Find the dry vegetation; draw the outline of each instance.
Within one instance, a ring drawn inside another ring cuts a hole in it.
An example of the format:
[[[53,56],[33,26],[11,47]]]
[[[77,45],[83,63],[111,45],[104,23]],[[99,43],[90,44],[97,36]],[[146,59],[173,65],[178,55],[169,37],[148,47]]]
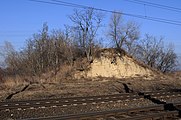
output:
[[[133,91],[148,90],[156,90],[164,88],[169,89],[178,89],[181,84],[180,81],[180,73],[169,75],[165,75],[166,73],[174,70],[176,65],[176,55],[172,47],[165,47],[162,42],[162,39],[156,39],[155,37],[147,35],[143,40],[139,41],[139,26],[133,22],[122,23],[121,16],[115,13],[113,13],[109,27],[108,35],[113,44],[113,47],[107,48],[103,48],[101,43],[97,42],[98,39],[97,34],[102,22],[103,18],[102,14],[97,12],[92,9],[82,10],[84,11],[75,10],[73,15],[69,16],[73,24],[72,26],[67,26],[64,31],[59,30],[55,30],[50,33],[48,30],[48,25],[44,24],[41,32],[34,34],[32,38],[28,40],[25,48],[21,51],[14,50],[12,45],[8,41],[5,45],[5,60],[7,67],[4,69],[0,70],[0,99],[3,100],[10,94],[21,90],[24,86],[29,85],[25,90],[14,95],[11,99],[38,99],[56,97],[85,96],[107,94],[113,94],[121,92],[125,92],[124,88],[122,84],[124,83],[128,84]]]
[[[143,91],[149,91],[164,90],[162,89],[169,90],[180,90],[181,82],[181,74],[179,78],[178,79],[178,74],[174,79],[172,74],[172,77],[168,76],[157,76],[154,78],[150,80],[151,79],[147,80],[149,76],[141,76],[126,78],[119,79],[115,78],[109,78],[99,77],[91,79],[86,78],[70,80],[66,80],[58,79],[62,82],[56,82],[52,80],[54,78],[49,78],[48,77],[49,81],[53,81],[55,82],[48,82],[50,83],[44,82],[31,83],[28,88],[24,91],[13,96],[11,100],[33,99],[37,99],[56,98],[67,97],[86,96],[103,95],[110,94],[125,93],[125,89],[124,88],[123,83],[127,84],[129,88],[133,90],[134,92]],[[17,91],[23,88],[27,83],[22,81],[22,83],[13,83],[13,85],[15,86],[4,89],[1,90],[1,100],[5,100],[6,97],[15,91]],[[46,81],[45,78],[41,77],[42,81]],[[9,84],[11,83],[7,83],[5,84]],[[3,86],[5,85],[0,85]]]

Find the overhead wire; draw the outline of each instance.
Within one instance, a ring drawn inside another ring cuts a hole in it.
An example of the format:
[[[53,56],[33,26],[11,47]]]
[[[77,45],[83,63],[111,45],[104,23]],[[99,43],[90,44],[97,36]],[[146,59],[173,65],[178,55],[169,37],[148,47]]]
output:
[[[61,5],[69,7],[77,7],[77,4],[76,6],[74,5],[69,4],[59,3],[55,2],[57,3],[53,2],[46,1],[38,0],[27,0],[29,1],[36,2],[49,4],[56,5]],[[84,8],[82,6],[79,7]]]
[[[181,8],[178,8],[170,6],[159,4],[145,1],[139,0],[123,0],[125,1],[134,3],[139,4],[145,5],[157,8],[162,9],[163,9],[176,12],[181,13]]]
[[[59,0],[50,0],[53,2],[48,1],[38,0],[27,0],[29,1],[41,3],[43,3],[55,5],[67,6],[68,7],[81,8],[85,9],[87,8],[91,8],[95,10],[104,12],[113,13],[121,14],[126,16],[133,17],[137,18],[144,19],[157,22],[169,24],[181,26],[181,21],[170,20],[168,19],[153,17],[141,15],[136,14],[132,14],[128,13],[115,11],[111,10],[104,9],[92,7],[84,5],[77,4],[69,2],[67,2]]]

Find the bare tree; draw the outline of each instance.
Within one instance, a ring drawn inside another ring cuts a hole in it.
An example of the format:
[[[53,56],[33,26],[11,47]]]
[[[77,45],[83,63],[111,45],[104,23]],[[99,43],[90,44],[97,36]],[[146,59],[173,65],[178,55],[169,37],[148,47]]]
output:
[[[27,70],[31,73],[36,75],[36,74],[40,75],[40,74],[50,70],[54,70],[55,74],[60,67],[60,66],[65,63],[66,64],[72,64],[74,53],[73,46],[68,34],[66,32],[59,30],[54,30],[50,33],[48,35],[48,27],[45,23],[42,30],[40,33],[34,35],[33,38],[28,40],[26,49],[23,51],[25,56],[24,55],[25,60],[24,58],[25,63],[28,63],[26,68],[30,70]]]
[[[3,79],[4,75],[4,69],[6,68],[5,59],[6,54],[5,47],[3,44],[1,47],[0,45],[0,83]]]
[[[37,63],[37,55],[34,53],[38,53],[36,51],[35,44],[36,44],[34,40],[30,39],[28,40],[27,41],[26,48],[24,50],[25,55],[24,56],[24,62],[26,63],[25,67],[26,65],[26,69],[24,71],[28,72],[27,73],[27,74],[31,75],[35,75],[40,72],[38,72],[38,67],[36,63]]]
[[[51,62],[54,67],[54,69],[58,69],[60,66],[60,65],[65,63],[71,65],[73,64],[73,57],[74,57],[73,53],[74,53],[73,49],[72,42],[69,37],[69,35],[65,32],[59,30],[55,30],[52,32],[52,36],[50,37],[51,41],[51,51],[52,51],[50,55],[51,56],[52,56],[51,58],[52,62]]]
[[[3,71],[0,66],[0,82],[2,82],[3,78]]]
[[[89,61],[91,60],[93,50],[94,46],[95,38],[97,34],[98,29],[99,29],[103,18],[102,14],[95,11],[91,8],[83,10],[75,10],[73,15],[70,16],[70,19],[73,23],[74,24],[72,28],[73,32],[74,39],[76,40],[78,45],[83,52],[86,56]]]
[[[169,46],[163,49],[161,53],[159,58],[160,58],[157,63],[157,69],[158,69],[165,73],[165,72],[169,72],[175,70],[177,65],[177,56],[175,52],[174,51],[174,46],[171,44],[169,44]]]
[[[110,20],[109,27],[108,35],[111,39],[113,42],[115,47],[119,49],[119,50],[124,49],[131,54],[135,50],[131,50],[134,48],[132,46],[135,40],[138,40],[139,36],[139,26],[134,22],[127,22],[126,25],[123,21],[122,17],[120,13],[114,12],[116,13],[113,13]]]
[[[178,65],[177,69],[180,70],[181,70],[181,54],[179,52],[178,57]]]
[[[0,46],[0,68],[4,68],[5,66],[4,59],[5,61],[5,55],[4,46]]]
[[[139,46],[138,44],[139,49],[137,49],[137,58],[141,60],[146,64],[152,67],[155,67],[156,61],[156,60],[159,56],[161,51],[162,51],[163,47],[163,44],[162,39],[164,38],[161,38],[158,40],[154,37],[147,34],[146,34],[144,39],[140,40]]]
[[[171,45],[165,47],[163,42],[163,38],[158,39],[155,37],[151,36],[147,34],[144,39],[140,40],[139,46],[136,52],[136,55],[135,55],[139,60],[143,61],[143,62],[151,67],[155,68],[163,72],[168,72],[174,70],[176,66],[177,62],[177,56],[175,52],[174,51],[174,47]]]
[[[20,62],[20,57],[17,51],[16,52],[13,46],[10,42],[6,41],[5,44],[4,48],[5,52],[5,61],[9,70],[8,72],[14,75],[17,73],[19,73],[20,70],[18,66],[19,66]]]

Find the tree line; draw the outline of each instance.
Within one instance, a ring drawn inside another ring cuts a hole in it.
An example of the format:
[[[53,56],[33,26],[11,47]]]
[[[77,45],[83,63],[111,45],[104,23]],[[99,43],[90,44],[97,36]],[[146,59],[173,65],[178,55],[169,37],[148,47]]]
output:
[[[74,10],[73,14],[68,17],[72,21],[72,26],[67,25],[64,30],[54,30],[50,32],[48,29],[48,26],[45,22],[41,31],[33,35],[32,38],[28,39],[26,43],[26,46],[23,50],[19,51],[14,50],[12,45],[8,42],[5,43],[5,51],[0,53],[5,56],[6,69],[8,72],[8,74],[15,75],[17,74],[22,75],[39,75],[47,71],[54,70],[55,74],[61,67],[64,64],[72,66],[74,65],[74,61],[79,58],[86,58],[88,62],[93,62],[96,51],[103,47],[103,43],[98,42],[98,30],[101,29],[104,17],[103,13],[98,12],[90,8],[91,9]],[[106,34],[107,38],[106,41],[108,40],[112,42],[111,47],[116,48],[121,52],[123,48],[128,54],[129,54],[153,68],[159,70],[163,72],[167,72],[175,70],[177,63],[177,56],[174,50],[174,46],[170,44],[169,46],[164,45],[163,38],[157,38],[151,35],[146,34],[144,38],[140,38],[140,33],[139,26],[135,21],[124,22],[122,15],[115,12],[111,15],[109,24],[108,25],[108,30]]]

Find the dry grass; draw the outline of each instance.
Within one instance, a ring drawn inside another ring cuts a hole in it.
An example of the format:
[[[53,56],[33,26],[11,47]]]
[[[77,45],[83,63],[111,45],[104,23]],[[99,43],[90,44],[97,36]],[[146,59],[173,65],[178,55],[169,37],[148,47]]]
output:
[[[8,95],[9,95],[18,91],[22,90],[22,89],[25,85],[29,84],[29,81],[28,80],[23,78],[24,77],[17,76],[13,76],[15,77],[4,77],[2,81],[1,80],[0,89],[0,101],[4,101]]]
[[[181,71],[176,71],[174,72],[169,73],[165,74],[168,75],[170,77],[174,79],[180,79],[181,81]]]
[[[0,85],[3,85],[6,89],[10,89],[15,87],[24,85],[29,84],[28,80],[19,76],[15,76],[13,77],[7,77],[3,78],[2,84]]]
[[[127,84],[129,88],[136,92],[139,91],[151,91],[160,90],[164,88],[168,90],[175,89],[179,89],[181,85],[181,80],[176,80],[165,76],[165,78],[161,77],[158,76],[156,80],[156,78],[152,80],[147,80],[147,79],[146,75],[145,78],[141,77],[124,78],[125,79],[110,78],[98,77],[95,79],[83,79],[75,80],[75,79],[70,81],[66,80],[61,80],[61,82],[55,82],[54,78],[49,77],[50,80],[47,81],[53,81],[54,83],[47,82],[41,83],[36,83],[30,84],[30,86],[23,92],[17,93],[19,94],[14,95],[12,99],[20,100],[25,99],[40,99],[62,97],[66,97],[85,96],[102,95],[111,94],[115,94],[120,92],[123,93],[125,92],[124,88],[123,83]],[[19,90],[21,85],[27,83],[22,81],[24,80],[17,77],[16,79],[20,79],[16,82],[12,81],[12,79],[7,80],[6,86],[10,87],[14,87],[17,86],[17,90],[19,87]],[[3,93],[5,97],[6,95],[3,90],[2,93],[0,92],[1,97],[2,96]],[[61,78],[61,75],[59,72],[56,76],[60,75]],[[63,70],[68,71],[69,70],[67,67],[67,70],[65,69]],[[11,90],[12,91],[8,93],[10,93],[13,91]],[[14,91],[16,91],[15,88]]]
[[[64,65],[60,66],[60,70],[58,70],[56,74],[54,71],[50,71],[46,73],[41,75],[40,77],[34,78],[34,81],[37,83],[43,84],[52,83],[61,83],[62,81],[66,81],[70,80],[73,76],[73,72],[74,70],[72,66],[67,65]]]

